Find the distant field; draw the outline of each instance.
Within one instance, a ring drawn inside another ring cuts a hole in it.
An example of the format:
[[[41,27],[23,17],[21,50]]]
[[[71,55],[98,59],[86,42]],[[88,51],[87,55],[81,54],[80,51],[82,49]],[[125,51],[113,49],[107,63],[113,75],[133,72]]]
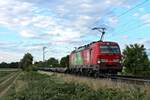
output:
[[[12,72],[6,71],[0,71],[0,78],[1,78],[11,73]]]
[[[14,81],[16,80],[18,75],[19,75],[20,71],[0,71],[0,100],[1,100],[1,97],[4,96],[11,87],[12,86]]]
[[[149,100],[149,98],[146,94],[147,91],[141,89],[137,87],[136,88],[132,88],[128,90],[124,89],[116,88],[111,87],[105,88],[94,89],[85,84],[72,81],[68,81],[68,82],[61,77],[58,77],[58,75],[53,73],[49,74],[49,76],[44,74],[40,74],[36,72],[25,72],[20,75],[20,76],[16,81],[8,92],[3,98],[2,96],[2,100],[45,100]]]
[[[18,71],[20,69],[14,68],[0,68],[0,72],[3,71]]]

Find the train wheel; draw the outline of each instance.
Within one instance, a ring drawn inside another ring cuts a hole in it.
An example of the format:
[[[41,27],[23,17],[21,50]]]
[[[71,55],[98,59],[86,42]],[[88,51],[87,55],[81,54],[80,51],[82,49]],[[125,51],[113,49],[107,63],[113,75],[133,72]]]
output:
[[[94,73],[94,77],[97,78],[98,77],[97,73]]]

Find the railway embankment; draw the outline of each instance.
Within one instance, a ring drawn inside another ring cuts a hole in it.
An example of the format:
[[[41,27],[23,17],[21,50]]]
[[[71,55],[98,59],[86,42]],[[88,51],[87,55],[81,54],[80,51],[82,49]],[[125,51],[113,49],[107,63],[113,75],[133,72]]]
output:
[[[21,100],[52,100],[126,100],[149,100],[148,91],[144,89],[146,88],[132,87],[124,87],[123,82],[122,86],[116,85],[117,84],[110,81],[112,80],[102,80],[92,79],[70,75],[62,74],[47,72],[39,71],[41,72],[23,72],[20,75],[13,84],[7,93],[8,94],[3,97],[2,96],[2,100],[15,100],[13,99]]]

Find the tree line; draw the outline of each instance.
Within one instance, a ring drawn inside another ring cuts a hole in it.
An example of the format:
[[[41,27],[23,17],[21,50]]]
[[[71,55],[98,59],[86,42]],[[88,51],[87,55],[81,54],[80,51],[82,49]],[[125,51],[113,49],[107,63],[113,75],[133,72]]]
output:
[[[1,63],[0,64],[0,68],[18,68],[19,62],[13,62],[9,63],[3,62]]]
[[[126,46],[122,53],[123,57],[122,58],[123,69],[122,74],[140,75],[150,75],[150,61],[146,52],[146,50],[142,44],[131,44]],[[43,62],[43,61],[34,62],[34,65],[33,62],[33,57],[30,53],[26,53],[22,59],[21,58],[20,62],[4,63],[3,61],[0,65],[0,69],[1,67],[8,68],[18,68],[18,67],[23,69],[24,70],[32,70],[33,68],[40,67],[69,67],[69,56],[62,57],[60,61],[57,59],[53,57]]]
[[[26,53],[20,61],[21,62],[14,62],[8,63],[4,62],[0,63],[0,68],[22,68],[24,70],[31,70],[33,66],[34,68],[37,67],[69,67],[69,55],[65,56],[60,59],[60,61],[57,59],[53,57],[49,58],[50,59],[43,61],[45,62],[41,61],[37,61],[33,63],[33,57],[30,53]]]
[[[57,59],[53,57],[52,57],[47,60],[43,62],[44,61],[35,62],[34,65],[38,67],[69,67],[69,55],[68,55],[64,57],[62,57],[60,61]]]

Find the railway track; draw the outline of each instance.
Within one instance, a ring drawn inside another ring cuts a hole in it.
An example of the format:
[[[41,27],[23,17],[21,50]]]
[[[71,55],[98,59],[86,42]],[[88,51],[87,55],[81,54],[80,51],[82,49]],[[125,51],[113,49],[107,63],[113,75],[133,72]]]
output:
[[[115,82],[125,82],[126,83],[139,85],[150,84],[150,78],[146,77],[131,76],[120,75],[116,75],[106,74],[107,75],[104,74],[96,76],[84,75],[70,74],[73,75],[85,77],[88,77],[98,79],[105,79],[103,78],[111,80]],[[43,70],[41,71],[52,72],[49,70]],[[61,72],[56,72],[59,73],[63,73]]]
[[[113,75],[109,78],[111,78],[111,80],[115,81],[119,81],[129,83],[135,84],[139,85],[150,84],[150,78],[146,77],[142,77],[132,76],[118,75]]]
[[[12,85],[15,80],[16,80],[20,73],[21,72],[12,72],[12,73],[6,76],[0,80],[0,97],[2,97],[8,90]]]

